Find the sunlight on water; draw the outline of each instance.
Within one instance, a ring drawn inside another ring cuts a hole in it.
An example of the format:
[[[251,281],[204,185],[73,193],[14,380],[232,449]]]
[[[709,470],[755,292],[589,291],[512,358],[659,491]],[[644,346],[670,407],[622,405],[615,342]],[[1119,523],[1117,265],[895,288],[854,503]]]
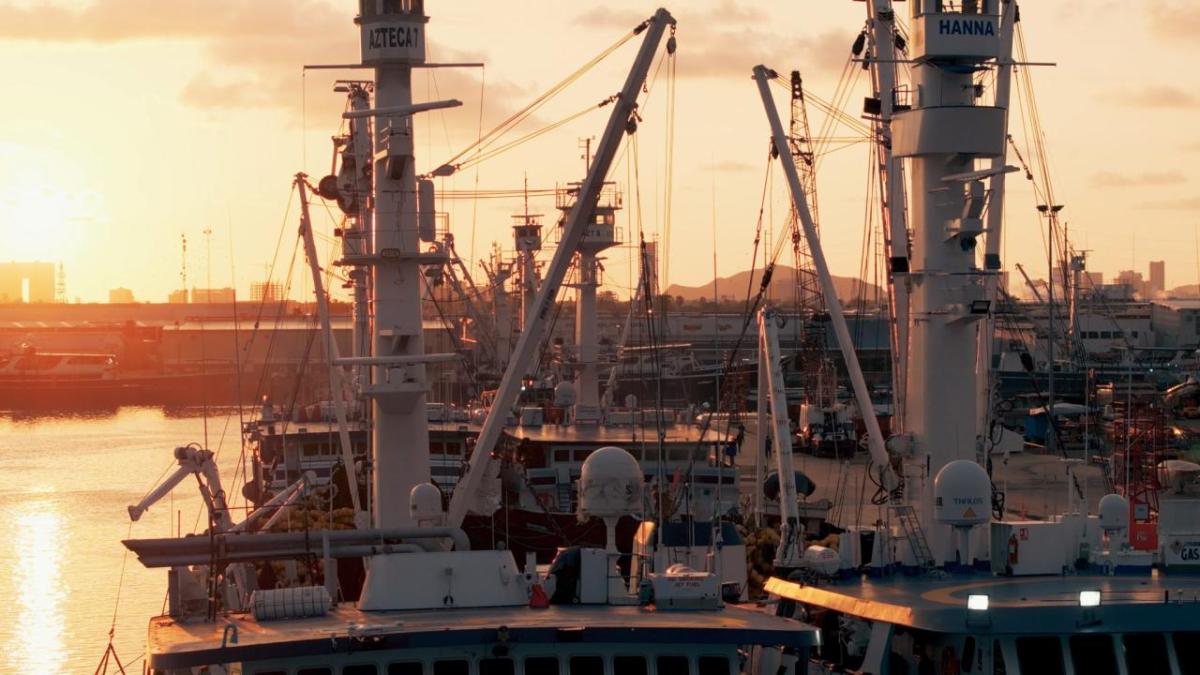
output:
[[[180,519],[188,530],[203,507],[194,481],[186,481],[131,528],[126,507],[138,501],[175,463],[171,452],[175,446],[204,440],[205,423],[198,411],[126,408],[108,411],[65,411],[61,413],[0,413],[0,538],[6,549],[0,557],[0,596],[6,604],[0,611],[0,673],[92,673],[104,651],[116,608],[114,645],[129,673],[141,672],[148,618],[162,612],[166,570],[144,568],[130,555],[122,575],[125,550],[120,541],[128,537],[165,537]],[[227,450],[219,459],[224,476],[231,476],[238,463],[238,416],[218,413],[209,418],[211,448]]]
[[[14,557],[14,581],[17,591],[16,614],[14,621],[18,638],[10,647],[9,657],[11,665],[21,667],[36,663],[39,672],[63,672],[64,651],[63,628],[63,601],[67,594],[60,566],[61,553],[69,544],[62,535],[62,515],[57,504],[50,500],[28,501],[10,511],[16,536],[12,549]]]

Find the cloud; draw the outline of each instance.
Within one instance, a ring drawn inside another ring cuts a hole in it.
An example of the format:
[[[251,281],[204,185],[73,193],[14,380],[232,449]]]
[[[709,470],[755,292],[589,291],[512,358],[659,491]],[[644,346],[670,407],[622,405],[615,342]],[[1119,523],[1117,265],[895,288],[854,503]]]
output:
[[[1184,144],[1181,149],[1186,152],[1200,152],[1200,140]]]
[[[684,42],[685,36],[680,37],[678,74],[682,76],[701,77],[749,77],[754,65],[765,64],[782,70],[790,70],[796,67],[807,76],[817,72],[831,73],[840,71],[848,58],[853,37],[839,31],[831,31],[812,37],[799,38],[778,36],[756,28],[716,29],[705,27],[686,37],[694,47],[690,52]],[[729,45],[738,45],[738,49],[730,50]]]
[[[0,6],[0,38],[45,41],[81,41],[106,42],[173,37],[197,38],[218,36],[233,37],[260,36],[269,28],[281,38],[294,37],[296,30],[312,25],[314,19],[328,20],[331,15],[337,15],[330,6],[311,0],[214,0],[176,0],[166,3],[155,0],[97,0],[80,9],[69,9],[61,5],[30,4],[26,6],[8,2]]]
[[[700,167],[704,172],[731,173],[739,173],[752,171],[757,168],[750,163],[737,160],[726,159],[704,164]]]
[[[635,10],[617,9],[606,6],[597,6],[586,11],[577,16],[574,21],[578,25],[591,28],[614,29],[624,29],[631,30],[647,19],[649,15]]]
[[[1197,35],[1200,31],[1200,7],[1193,3],[1165,2],[1160,1],[1151,3],[1146,3],[1145,10],[1150,32],[1156,36],[1168,39],[1180,40],[1190,45],[1194,44]]]
[[[733,0],[721,0],[720,4],[709,13],[708,18],[720,21],[758,22],[768,19],[766,13],[755,7],[748,6],[744,3],[738,3]]]
[[[352,22],[352,8],[338,7],[316,0],[99,0],[78,9],[55,5],[18,5],[0,0],[0,39],[13,41],[74,42],[109,44],[151,40],[190,41],[203,51],[210,66],[184,83],[178,95],[188,107],[217,110],[252,109],[281,109],[299,118],[302,85],[301,68],[304,64],[358,63],[359,51],[357,32]],[[427,77],[437,88],[429,87],[430,95],[478,102],[479,86],[478,72],[454,69],[414,74],[415,98],[423,98]],[[488,78],[484,124],[492,124],[512,112],[512,102],[529,98],[528,92],[511,83]],[[315,81],[325,84],[336,75],[308,77],[308,113],[314,117],[340,114],[345,100],[326,91],[316,91]],[[450,49],[431,42],[428,49],[430,61],[481,61],[481,55]],[[457,119],[473,139],[478,119],[475,114],[447,115],[450,125]]]
[[[717,6],[696,13],[684,8],[674,15],[681,25],[690,26],[685,30],[694,31],[692,24],[724,22],[754,23],[766,20],[767,16],[762,10],[737,3],[732,0],[723,0]],[[575,18],[575,23],[583,27],[608,29],[619,28],[631,30],[651,16],[652,14],[630,9],[617,9],[606,6],[597,6],[583,12]]]
[[[1172,185],[1186,182],[1186,178],[1180,171],[1146,172],[1131,174],[1125,174],[1107,171],[1092,174],[1091,182],[1096,187],[1146,187]]]
[[[1135,90],[1126,90],[1104,95],[1103,99],[1126,106],[1161,109],[1186,109],[1200,107],[1200,96],[1176,86],[1163,84],[1150,84]]]
[[[1160,210],[1169,210],[1200,211],[1200,197],[1189,197],[1185,198],[1180,198],[1144,202],[1138,206],[1145,208]]]
[[[798,66],[806,74],[818,71],[839,73],[846,61],[855,35],[841,31],[831,31],[810,37],[796,37],[794,33],[775,33],[762,27],[770,25],[768,15],[760,9],[730,0],[722,0],[717,6],[700,9],[685,7],[675,14],[679,22],[678,76],[699,78],[732,77],[749,77],[752,68],[761,63],[788,70]],[[631,29],[648,17],[644,13],[601,6],[586,10],[576,17],[575,23],[582,26],[607,30],[616,29]]]

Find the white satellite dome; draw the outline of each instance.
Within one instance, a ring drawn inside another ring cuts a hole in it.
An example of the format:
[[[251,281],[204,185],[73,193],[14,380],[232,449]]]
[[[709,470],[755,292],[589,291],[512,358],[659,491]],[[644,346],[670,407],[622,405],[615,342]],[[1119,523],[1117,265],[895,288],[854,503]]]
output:
[[[832,548],[817,545],[813,545],[806,548],[802,556],[801,565],[825,576],[833,576],[839,571],[841,564],[840,554]]]
[[[625,450],[614,446],[606,446],[593,451],[582,465],[578,486],[579,499],[578,512],[581,517],[595,516],[602,518],[614,518],[639,512],[642,504],[643,472],[636,459]]]
[[[958,527],[970,527],[989,522],[991,515],[990,499],[992,487],[990,478],[980,465],[971,460],[956,460],[947,464],[939,471],[934,480],[934,490],[935,502],[934,517],[937,522]]]
[[[1109,532],[1127,529],[1129,517],[1128,503],[1123,496],[1114,493],[1103,496],[1098,503],[1099,522],[1102,529]]]
[[[434,485],[430,483],[422,483],[414,486],[410,492],[409,501],[409,513],[411,518],[419,524],[435,523],[441,520],[443,515],[441,491]]]
[[[1195,481],[1200,474],[1200,464],[1184,460],[1170,459],[1158,463],[1159,482],[1162,487],[1177,492],[1183,492],[1191,482]]]
[[[554,401],[556,406],[561,407],[566,407],[573,406],[577,399],[577,393],[574,384],[570,382],[564,381],[557,384],[554,389]]]

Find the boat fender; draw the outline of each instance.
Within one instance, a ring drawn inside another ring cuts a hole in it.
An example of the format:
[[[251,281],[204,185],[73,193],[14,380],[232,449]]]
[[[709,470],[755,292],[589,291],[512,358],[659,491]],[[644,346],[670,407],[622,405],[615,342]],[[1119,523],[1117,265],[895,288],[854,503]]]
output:
[[[534,584],[531,589],[529,607],[533,609],[545,609],[550,607],[550,599],[541,584]]]
[[[644,578],[639,582],[638,591],[638,600],[640,605],[647,606],[654,604],[654,591],[653,584],[648,578]]]

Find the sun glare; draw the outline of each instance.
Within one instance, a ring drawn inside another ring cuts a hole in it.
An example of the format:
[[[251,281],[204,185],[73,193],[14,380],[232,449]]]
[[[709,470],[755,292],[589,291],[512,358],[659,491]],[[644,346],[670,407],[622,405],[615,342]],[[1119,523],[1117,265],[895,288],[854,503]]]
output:
[[[57,166],[54,160],[42,157],[24,145],[0,145],[0,154],[11,159],[0,166],[0,237],[5,243],[4,259],[31,261],[59,261],[74,254],[80,246],[85,227],[105,220],[102,194],[87,184],[68,166]]]

